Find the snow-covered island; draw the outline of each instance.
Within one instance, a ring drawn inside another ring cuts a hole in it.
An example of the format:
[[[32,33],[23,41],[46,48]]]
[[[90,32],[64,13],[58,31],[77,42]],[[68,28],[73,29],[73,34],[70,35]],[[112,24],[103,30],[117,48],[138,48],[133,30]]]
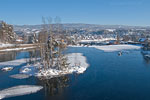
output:
[[[38,68],[38,67],[43,65],[38,64],[27,66],[22,67],[22,70],[21,68],[20,73],[25,74],[33,75],[40,78],[40,77],[49,78],[59,77],[63,75],[75,73],[80,74],[84,72],[88,67],[89,66],[87,62],[85,55],[84,57],[82,53],[70,53],[72,54],[68,54],[66,55],[67,59],[68,67],[61,69],[50,68],[46,70],[42,69],[38,71],[34,68]]]
[[[32,75],[38,77],[44,77],[49,78],[58,77],[63,75],[75,73],[80,74],[85,72],[88,67],[90,65],[88,65],[86,57],[81,53],[71,53],[66,55],[68,66],[69,67],[64,68],[60,70],[61,69],[50,68],[46,70],[43,69],[39,70],[42,65],[38,62],[39,63],[23,66],[20,70],[20,74],[9,76],[11,77],[20,79],[25,77],[26,78],[25,74],[30,76]],[[22,64],[27,63],[28,59],[19,59],[17,60],[9,61],[5,62],[1,62],[0,65],[1,66],[13,66],[15,69],[15,66],[18,66]]]
[[[84,72],[88,67],[89,66],[87,62],[85,57],[80,53],[70,53],[72,54],[68,54],[67,57],[67,61],[69,64],[67,68],[63,68],[62,70],[53,69],[51,68],[47,70],[41,70],[35,75],[38,77],[46,77],[51,78],[61,76],[63,75],[75,73],[80,74]]]

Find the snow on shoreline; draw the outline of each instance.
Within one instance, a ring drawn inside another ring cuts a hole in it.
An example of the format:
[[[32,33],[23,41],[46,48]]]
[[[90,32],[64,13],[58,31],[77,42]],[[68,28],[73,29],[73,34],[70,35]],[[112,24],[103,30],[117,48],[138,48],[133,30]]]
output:
[[[116,40],[116,38],[100,38],[102,39],[98,39],[88,40],[80,40],[80,42],[101,42],[111,40]]]
[[[86,46],[87,47],[91,47],[101,50],[105,52],[112,52],[126,50],[131,50],[136,49],[137,50],[141,48],[141,46],[137,45],[132,45],[124,44],[122,45],[110,45],[98,46],[94,45],[92,46]],[[73,45],[73,46],[72,46],[71,45],[67,47],[85,47],[85,46],[80,46],[76,45],[78,46]]]
[[[68,47],[83,47],[85,46],[75,45],[68,45]]]
[[[105,46],[91,46],[89,47],[93,47],[97,49],[101,50],[105,52],[111,52],[118,51],[127,50],[140,49],[141,47],[142,46],[132,45],[109,45]]]
[[[11,51],[16,51],[23,50],[32,49],[36,47],[26,47],[24,48],[13,48],[0,50],[0,52]]]
[[[17,86],[6,89],[0,91],[0,99],[2,99],[10,97],[20,96],[30,94],[35,93],[39,91],[43,88],[42,86],[28,85],[19,85],[21,86]]]
[[[0,47],[11,47],[16,45],[14,44],[8,44],[0,43]]]

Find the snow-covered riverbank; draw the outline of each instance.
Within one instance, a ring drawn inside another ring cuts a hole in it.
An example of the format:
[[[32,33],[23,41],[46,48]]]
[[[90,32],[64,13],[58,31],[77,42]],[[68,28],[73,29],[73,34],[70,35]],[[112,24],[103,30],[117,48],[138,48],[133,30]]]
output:
[[[139,49],[141,48],[141,46],[133,45],[107,45],[103,46],[91,46],[89,47],[93,47],[97,49],[101,50],[105,52],[110,52],[119,51],[126,50]]]
[[[14,44],[8,44],[0,43],[0,48],[7,47],[11,47],[16,45]]]
[[[0,44],[0,52],[14,51],[18,51],[32,49],[37,48],[40,46],[37,44]]]
[[[0,52],[13,51],[17,51],[30,49],[37,48],[35,47],[26,47],[22,48],[14,48],[4,49],[0,50]]]
[[[102,38],[100,39],[87,40],[81,40],[78,42],[87,42],[85,43],[90,42],[101,42],[105,41],[116,40],[116,38]]]
[[[135,50],[141,49],[142,46],[138,45],[133,45],[124,44],[120,45],[111,45],[97,46],[96,45],[90,46],[78,46],[80,45],[74,46],[76,45],[71,46],[71,45],[67,47],[90,47],[95,48],[101,50],[105,52],[110,52],[119,51],[126,50],[130,50],[137,49]]]

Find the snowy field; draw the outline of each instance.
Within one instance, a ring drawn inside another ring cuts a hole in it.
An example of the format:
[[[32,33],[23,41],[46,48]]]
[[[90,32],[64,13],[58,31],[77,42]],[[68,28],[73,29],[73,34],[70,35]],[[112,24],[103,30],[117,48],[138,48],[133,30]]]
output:
[[[20,96],[30,94],[35,93],[39,91],[43,88],[42,86],[28,85],[19,85],[21,86],[17,86],[6,89],[0,91],[0,99],[2,99],[10,97]]]

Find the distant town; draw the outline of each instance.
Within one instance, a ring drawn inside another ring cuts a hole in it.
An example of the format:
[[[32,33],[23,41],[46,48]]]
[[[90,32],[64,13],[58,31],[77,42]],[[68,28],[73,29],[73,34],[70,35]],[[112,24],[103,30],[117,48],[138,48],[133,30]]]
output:
[[[148,48],[149,48],[150,44],[150,27],[131,26],[115,25],[104,25],[84,24],[59,24],[59,25],[61,32],[60,34],[62,34],[66,35],[68,39],[67,41],[67,45],[83,45],[81,46],[88,45],[103,45],[122,44],[133,44],[142,45]],[[2,44],[31,44],[38,43],[43,25],[10,25],[5,22],[1,21],[0,24],[0,43],[1,47],[0,48],[2,47]],[[55,33],[57,29],[57,24],[52,24],[53,28],[53,33]],[[37,39],[36,41],[35,39],[35,35]]]

